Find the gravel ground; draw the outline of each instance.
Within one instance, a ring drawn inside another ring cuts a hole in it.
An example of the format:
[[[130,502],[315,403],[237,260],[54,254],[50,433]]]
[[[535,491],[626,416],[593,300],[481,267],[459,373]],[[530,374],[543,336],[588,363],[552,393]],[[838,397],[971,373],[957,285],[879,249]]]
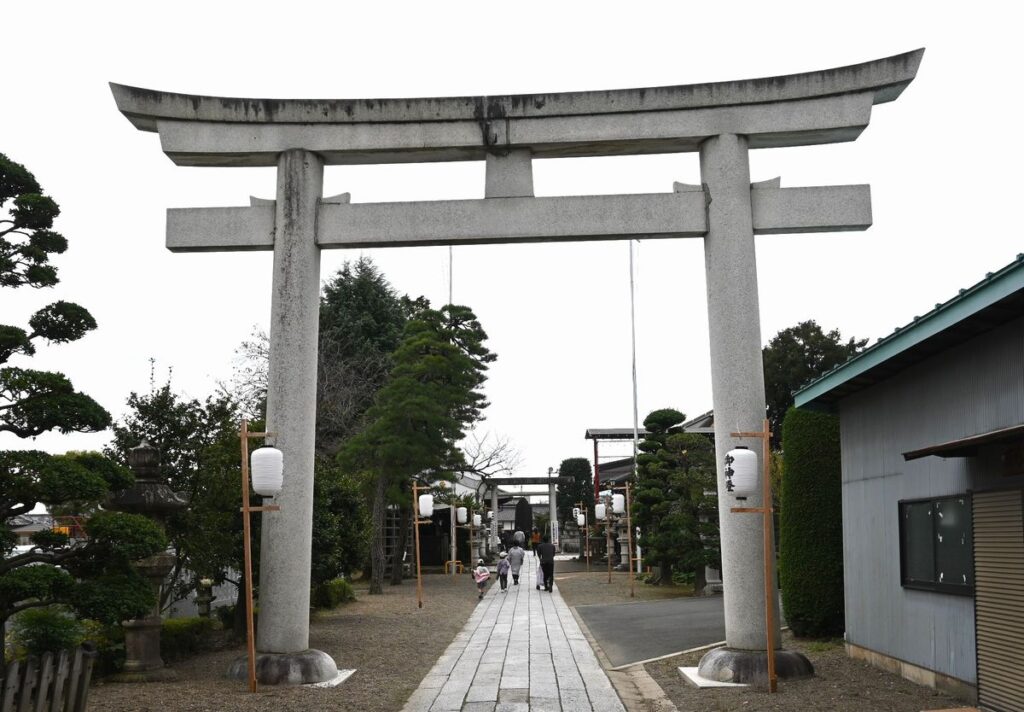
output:
[[[815,666],[816,676],[808,680],[780,681],[777,694],[769,694],[765,689],[735,688],[695,688],[683,680],[677,668],[696,666],[703,653],[683,655],[643,665],[681,712],[709,712],[742,710],[775,711],[788,710],[826,710],[838,712],[919,712],[923,710],[961,708],[964,704],[930,688],[914,684],[898,676],[878,669],[847,656],[841,642],[823,643],[794,639],[787,631],[783,640],[784,647],[803,652]]]
[[[330,612],[317,614],[311,623],[310,646],[329,653],[342,669],[356,668],[356,672],[338,688],[326,689],[262,686],[255,695],[248,693],[246,683],[223,677],[232,659],[245,654],[245,646],[201,655],[173,666],[180,679],[172,683],[125,684],[96,684],[90,694],[90,709],[111,712],[243,711],[340,710],[386,712],[398,711],[466,621],[477,603],[476,589],[469,574],[452,578],[440,575],[424,576],[424,609],[417,609],[415,580],[407,580],[401,587],[386,587],[384,596],[369,596],[364,589],[357,588],[357,601]]]

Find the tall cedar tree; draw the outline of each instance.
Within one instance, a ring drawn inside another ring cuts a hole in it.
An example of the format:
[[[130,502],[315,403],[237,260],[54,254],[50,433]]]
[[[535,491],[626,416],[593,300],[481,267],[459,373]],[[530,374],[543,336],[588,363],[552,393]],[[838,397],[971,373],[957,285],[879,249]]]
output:
[[[370,258],[363,257],[352,263],[347,263],[325,284],[320,306],[316,448],[319,455],[331,458],[339,452],[345,441],[361,429],[365,415],[392,368],[392,354],[400,344],[406,322],[428,306],[424,298],[413,299],[398,295]]]
[[[400,342],[406,321],[428,305],[424,299],[398,295],[368,257],[346,264],[325,284],[320,303],[319,324],[316,443],[314,482],[314,515],[313,544],[318,554],[312,573],[314,587],[365,565],[369,530],[366,499],[356,488],[359,479],[340,471],[334,458],[347,440],[363,427],[366,413],[391,370],[393,352]],[[236,396],[244,413],[261,418],[265,416],[269,354],[268,338],[264,332],[257,332],[239,348],[242,364],[237,368],[229,389]],[[402,522],[412,517],[407,497],[396,501]],[[401,527],[395,550],[404,552],[406,528]],[[393,568],[393,583],[401,583],[401,567]]]
[[[720,550],[717,515],[715,455],[713,442],[701,435],[682,433],[678,427],[685,421],[685,416],[674,408],[652,411],[643,422],[648,435],[640,444],[634,511],[637,521],[642,530],[642,545],[645,557],[650,562],[656,562],[660,572],[659,583],[671,584],[673,570],[693,574],[695,593],[702,593],[706,585],[705,566],[720,567]]]
[[[0,631],[10,616],[27,608],[64,602],[84,615],[111,623],[143,613],[153,603],[150,588],[130,567],[130,561],[157,553],[166,543],[159,529],[143,516],[101,511],[100,506],[110,492],[131,485],[132,473],[96,453],[71,453],[60,456],[32,450],[1,450],[0,455],[0,611]],[[63,374],[5,365],[12,357],[25,358],[35,354],[35,340],[42,339],[51,344],[78,340],[97,326],[91,314],[79,305],[61,300],[42,308],[28,319],[29,329],[0,324],[0,432],[27,439],[52,430],[64,433],[101,431],[110,425],[110,414],[88,396],[78,392]],[[50,287],[58,283],[56,267],[49,263],[50,256],[66,251],[67,240],[51,228],[60,211],[56,202],[44,194],[34,176],[23,166],[0,154],[0,287]],[[15,554],[14,518],[30,512],[38,503],[90,516],[86,525],[87,538],[69,539],[68,535],[47,529],[36,534],[31,548]]]
[[[782,423],[788,408],[793,405],[793,392],[862,351],[868,340],[851,338],[844,343],[838,330],[823,332],[813,319],[782,330],[774,336],[762,352],[766,395],[767,413],[773,435],[773,443],[777,449],[782,443]]]
[[[572,478],[573,482],[567,486],[559,486],[556,500],[559,519],[563,523],[572,520],[572,525],[576,527],[576,522],[572,517],[572,510],[580,501],[587,513],[587,521],[593,523],[593,474],[591,462],[584,458],[570,458],[562,461],[559,467],[559,476]]]
[[[396,499],[411,478],[422,475],[437,480],[465,463],[456,443],[464,438],[466,429],[481,418],[487,403],[481,389],[486,379],[487,365],[497,358],[484,345],[486,335],[472,311],[466,307],[449,305],[439,311],[426,309],[406,324],[402,341],[393,355],[393,366],[388,380],[378,393],[375,404],[368,410],[366,427],[346,443],[338,458],[347,470],[369,473],[373,483],[371,556],[372,560],[371,593],[382,593],[385,515],[389,492]]]

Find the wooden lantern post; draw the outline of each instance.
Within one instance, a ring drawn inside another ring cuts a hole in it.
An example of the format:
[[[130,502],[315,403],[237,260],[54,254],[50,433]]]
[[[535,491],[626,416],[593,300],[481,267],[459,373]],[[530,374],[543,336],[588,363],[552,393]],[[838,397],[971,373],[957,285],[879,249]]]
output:
[[[429,520],[421,520],[419,513],[418,496],[421,489],[430,489],[419,487],[417,483],[413,482],[412,486],[414,535],[415,545],[415,552],[417,583],[417,600],[418,608],[422,609],[423,605],[423,593],[421,567],[420,543],[419,528],[420,524],[429,522]]]
[[[253,601],[253,593],[250,512],[258,512],[281,511],[278,505],[250,506],[249,455],[248,442],[250,438],[274,438],[277,433],[267,432],[249,432],[247,419],[242,419],[241,424],[240,438],[241,444],[242,504],[244,544],[245,592],[247,611],[246,619],[249,690],[253,693],[257,691],[257,683],[255,665],[255,639]]]
[[[760,513],[763,517],[764,580],[765,600],[765,612],[769,693],[775,693],[777,689],[777,678],[775,670],[773,595],[774,591],[774,554],[772,550],[771,537],[774,510],[772,498],[770,475],[770,440],[771,434],[769,421],[764,419],[762,432],[740,432],[730,433],[730,437],[743,438],[760,438],[763,444],[762,507],[734,507],[729,510],[735,513]]]
[[[634,556],[633,539],[633,528],[631,514],[631,501],[630,486],[628,482],[625,485],[626,512],[627,528],[627,543],[628,549],[627,562],[629,571],[630,583],[630,597],[635,599],[635,580],[634,563],[636,560]]]
[[[581,501],[576,503],[576,505],[584,516],[585,523],[583,528],[585,539],[585,552],[587,568],[587,573],[591,573],[591,555],[589,543],[589,530],[590,524],[586,509],[583,502]]]

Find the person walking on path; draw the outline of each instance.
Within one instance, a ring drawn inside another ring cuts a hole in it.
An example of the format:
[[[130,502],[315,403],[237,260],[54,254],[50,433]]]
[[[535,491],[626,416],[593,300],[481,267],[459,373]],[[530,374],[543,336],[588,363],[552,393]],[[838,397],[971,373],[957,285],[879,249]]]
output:
[[[512,576],[514,585],[519,585],[520,570],[525,560],[525,552],[523,548],[516,543],[507,554],[507,558]]]
[[[535,527],[532,532],[531,539],[531,548],[533,551],[534,557],[538,557],[538,547],[541,542],[541,534]]]
[[[550,543],[550,537],[546,534],[543,538],[543,542],[536,547],[544,577],[544,587],[547,592],[552,592],[553,588],[553,572],[554,566],[555,546]]]
[[[483,559],[480,559],[476,568],[474,569],[473,573],[479,593],[478,598],[482,600],[487,581],[489,580],[490,573],[488,568],[484,563]]]
[[[511,567],[507,557],[507,552],[501,552],[497,568],[497,573],[500,584],[501,591],[506,593],[508,582],[508,573]]]

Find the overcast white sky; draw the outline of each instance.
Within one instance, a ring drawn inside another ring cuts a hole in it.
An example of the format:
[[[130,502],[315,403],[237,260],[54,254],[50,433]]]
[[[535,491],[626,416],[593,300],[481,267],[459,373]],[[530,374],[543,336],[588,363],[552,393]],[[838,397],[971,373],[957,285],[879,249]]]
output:
[[[115,109],[107,81],[193,94],[286,98],[361,98],[498,94],[640,87],[759,77],[823,69],[927,47],[917,79],[896,102],[875,107],[870,126],[856,143],[751,152],[752,180],[781,176],[784,186],[871,183],[875,225],[867,232],[757,238],[762,341],[803,319],[874,341],[1012,260],[1021,251],[1019,167],[1022,163],[1019,21],[1003,3],[917,4],[917,11],[895,2],[651,3],[549,2],[485,3],[232,3],[177,1],[173,3],[6,3],[0,11],[5,72],[0,79],[0,151],[27,166],[63,208],[57,227],[70,239],[70,250],[58,259],[62,283],[51,291],[0,290],[0,322],[21,325],[34,310],[61,297],[90,308],[101,326],[78,344],[45,347],[26,366],[60,370],[118,417],[130,392],[149,389],[149,357],[156,357],[161,378],[173,366],[175,389],[202,398],[231,373],[233,352],[254,327],[268,324],[271,253],[173,255],[163,247],[165,208],[246,205],[249,196],[274,197],[274,169],[177,168],[161,152],[156,134],[138,132]],[[476,310],[499,357],[486,388],[492,403],[482,428],[513,438],[525,457],[519,474],[541,474],[564,458],[591,455],[586,427],[630,427],[632,418],[627,242],[456,247],[454,259],[454,299]],[[704,269],[701,240],[644,241],[638,248],[637,314],[640,413],[671,405],[693,417],[711,408]],[[670,192],[673,181],[700,182],[696,154],[534,162],[537,195]],[[325,194],[350,191],[355,202],[483,197],[483,162],[410,166],[327,167]],[[368,253],[400,292],[447,301],[448,263],[446,247],[324,252],[322,277],[326,279],[346,260]],[[111,435],[41,436],[34,444],[0,433],[0,448],[40,447],[54,452],[102,446]]]

